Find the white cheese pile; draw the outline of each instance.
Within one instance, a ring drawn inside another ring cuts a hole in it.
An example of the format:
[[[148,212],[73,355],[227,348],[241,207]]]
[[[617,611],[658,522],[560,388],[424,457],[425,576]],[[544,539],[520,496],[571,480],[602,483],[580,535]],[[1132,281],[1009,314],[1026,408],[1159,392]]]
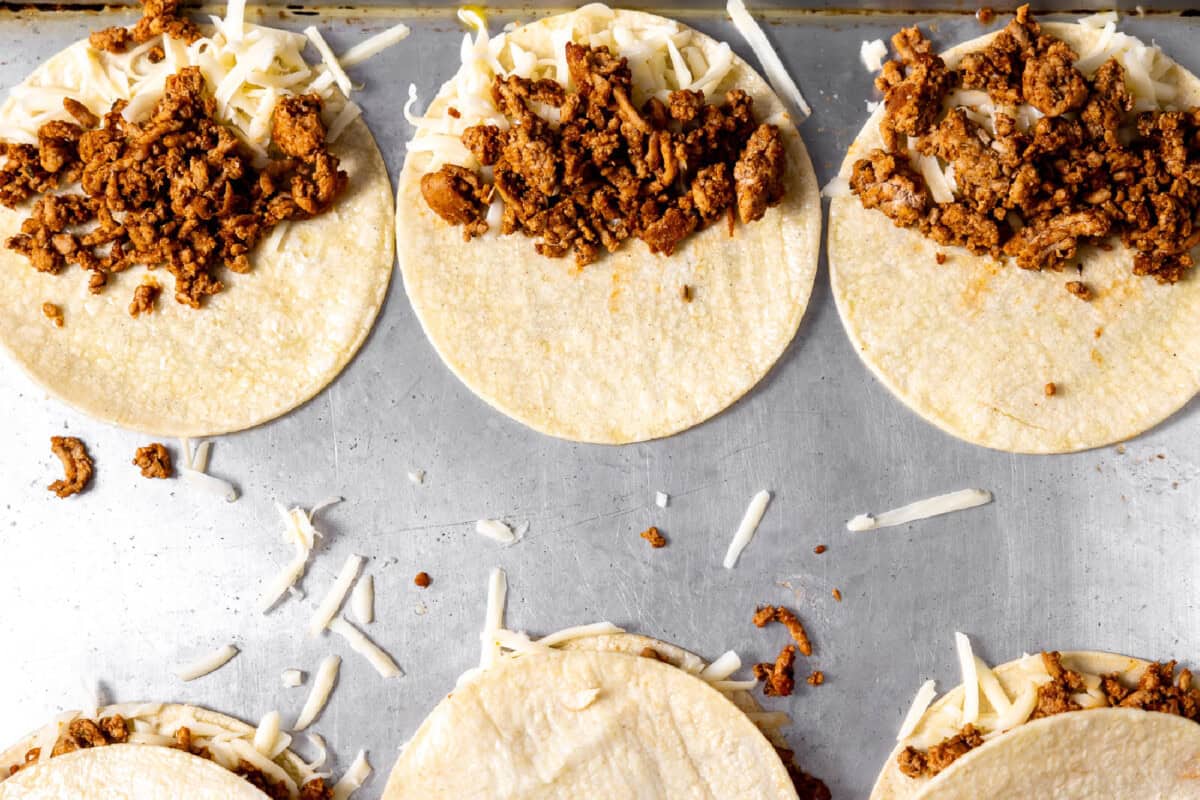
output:
[[[279,97],[316,91],[326,103],[324,118],[332,142],[359,112],[358,106],[345,101],[352,88],[343,68],[357,63],[406,38],[409,28],[400,24],[353,47],[339,61],[317,33],[308,35],[244,23],[245,0],[230,0],[225,18],[211,16],[206,35],[189,45],[166,36],[154,38],[123,53],[103,52],[86,45],[70,50],[75,61],[67,70],[57,70],[50,85],[48,73],[35,73],[33,80],[12,90],[15,113],[6,114],[7,124],[0,126],[0,139],[35,144],[37,128],[49,120],[69,118],[62,105],[64,95],[77,99],[100,117],[118,100],[126,100],[125,119],[137,120],[146,115],[162,95],[167,77],[188,66],[199,67],[217,103],[217,119],[231,126],[256,157],[265,158],[270,137],[272,115]],[[302,54],[311,37],[323,63],[310,67]],[[161,47],[165,57],[156,64],[149,59],[154,47]]]
[[[887,55],[888,51],[887,46],[881,38],[869,41],[863,40],[860,49],[860,57],[866,69],[870,72],[877,72],[881,70],[883,62]]]
[[[276,501],[275,507],[284,523],[283,538],[285,542],[293,545],[295,553],[293,558],[266,587],[260,597],[258,607],[260,612],[267,613],[303,575],[316,538],[323,535],[312,524],[313,517],[320,510],[341,501],[341,498],[331,498],[315,506],[309,513],[298,507],[287,510]]]
[[[989,491],[978,489],[965,489],[925,499],[875,515],[861,514],[854,517],[847,524],[847,529],[853,532],[862,532],[884,527],[895,526],[986,504],[991,502],[993,498]]]
[[[177,677],[182,681],[189,682],[212,673],[223,666],[238,654],[238,650],[233,644],[227,644],[189,663],[179,666],[176,670]]]
[[[732,50],[723,42],[709,58],[689,29],[672,20],[618,19],[610,7],[595,2],[570,13],[550,18],[555,57],[540,59],[505,36],[490,37],[481,15],[470,9],[460,9],[459,18],[475,32],[466,34],[460,49],[460,69],[445,87],[445,103],[429,116],[416,115],[417,87],[409,87],[409,98],[404,108],[405,119],[418,131],[407,146],[410,152],[431,152],[430,171],[448,162],[476,169],[480,166],[458,138],[466,128],[480,124],[492,124],[506,130],[508,122],[491,101],[490,87],[495,76],[517,75],[528,79],[552,79],[572,87],[565,59],[565,46],[568,41],[595,46],[606,46],[628,60],[634,83],[634,104],[640,106],[650,95],[665,100],[671,91],[682,89],[701,91],[713,99],[728,88],[724,82],[733,65]],[[453,107],[461,114],[457,119],[444,112],[447,107]]]

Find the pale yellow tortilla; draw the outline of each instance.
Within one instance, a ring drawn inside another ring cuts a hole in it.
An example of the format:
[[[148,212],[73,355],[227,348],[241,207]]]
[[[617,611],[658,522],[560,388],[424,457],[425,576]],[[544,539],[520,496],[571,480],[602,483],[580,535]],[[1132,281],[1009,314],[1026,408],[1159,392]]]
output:
[[[752,388],[778,360],[794,336],[809,299],[817,264],[821,214],[817,182],[799,132],[782,123],[789,156],[787,199],[758,222],[737,226],[731,239],[723,222],[687,239],[672,257],[652,255],[641,241],[631,241],[578,272],[571,257],[550,260],[535,253],[532,239],[519,234],[463,243],[461,231],[438,218],[422,200],[418,183],[431,161],[428,153],[409,153],[399,181],[396,246],[407,293],[429,339],[445,362],[474,393],[502,412],[539,431],[566,439],[603,443],[626,443],[670,435],[713,417]],[[736,86],[753,95],[756,118],[764,121],[784,110],[780,101],[751,67],[734,56],[735,66],[711,101],[720,102],[726,90]],[[541,57],[553,57],[552,31],[571,15],[559,15],[520,28],[507,36]],[[619,9],[615,18],[628,26],[664,24],[662,17]],[[429,117],[447,114],[449,83],[430,106]],[[719,43],[696,33],[706,55]],[[680,299],[684,284],[694,289],[691,304]]]
[[[159,728],[171,729],[190,724],[192,720],[219,727],[241,738],[252,737],[255,728],[239,719],[201,707],[182,704],[164,703],[159,706],[156,712],[148,717]],[[67,722],[51,721],[42,728],[29,734],[0,753],[0,798],[7,797],[2,793],[12,766],[25,764],[25,754],[45,740],[44,733],[50,730],[52,742],[65,729]],[[273,761],[300,785],[313,774],[302,758],[291,750],[285,750]],[[170,750],[172,748],[140,745],[119,744],[89,749],[85,752],[97,752],[130,748],[138,750]],[[94,716],[88,711],[88,717],[93,720],[120,712],[124,708],[141,704],[123,704],[119,706],[107,706],[96,709]],[[47,763],[60,761],[73,753],[53,757],[38,765],[39,770]],[[230,773],[213,762],[209,762],[223,772]],[[18,775],[35,768],[29,767],[21,770]],[[193,756],[196,760],[209,761]],[[235,776],[243,783],[245,779]]]
[[[0,783],[0,800],[155,800],[265,800],[267,796],[244,779],[203,758],[165,747],[125,745],[79,750],[27,768]]]
[[[1184,405],[1200,388],[1200,278],[1194,272],[1172,287],[1132,274],[1132,255],[1115,240],[1111,253],[1092,247],[1081,250],[1084,272],[1030,272],[955,248],[940,247],[916,231],[898,228],[882,212],[864,209],[856,196],[841,196],[831,201],[828,247],[833,293],[848,335],[867,366],[905,404],[944,431],[975,444],[1012,452],[1045,453],[1077,451],[1127,439],[1153,427]],[[854,161],[882,144],[878,128],[884,110],[879,108],[851,146],[841,172],[847,176]],[[1101,33],[1072,24],[1043,23],[1041,27],[1083,53]],[[1179,89],[1178,106],[1200,105],[1200,80],[1175,64],[1165,78]],[[948,65],[990,41],[990,35],[954,47],[946,55]],[[1067,292],[1064,283],[1078,278],[1092,288],[1096,298],[1086,303]],[[1045,396],[1044,385],[1053,382],[1058,390],[1052,398]],[[946,264],[936,264],[937,252],[947,253]]]
[[[618,652],[559,650],[503,659],[441,702],[402,751],[384,792],[384,800],[447,800],[584,797],[689,800],[693,798],[797,798],[787,772],[769,742],[739,709],[703,681],[667,663]],[[599,692],[586,703],[592,689]]]
[[[900,742],[889,755],[870,795],[870,800],[914,800],[918,798],[987,797],[1045,797],[1084,798],[1090,795],[1077,792],[1107,784],[1123,786],[1140,774],[1140,763],[1159,764],[1160,758],[1140,751],[1149,736],[1161,736],[1164,747],[1176,760],[1173,767],[1183,765],[1187,756],[1200,757],[1200,724],[1162,713],[1128,709],[1096,709],[1060,714],[1024,723],[967,753],[934,778],[911,779],[899,770],[897,758],[906,745]],[[1068,669],[1095,675],[1117,673],[1124,684],[1134,686],[1149,662],[1117,654],[1089,652],[1062,652],[1062,664]],[[1015,695],[1024,683],[1019,660],[995,666],[992,670],[1009,696]],[[965,688],[960,685],[933,702],[912,736],[919,736],[934,713],[948,704],[961,705]],[[1096,794],[1105,797],[1194,797],[1190,794]],[[1159,777],[1165,782],[1148,786],[1186,785],[1170,783],[1181,774],[1172,768]],[[1200,790],[1200,762],[1195,762],[1191,782],[1192,791]],[[1108,751],[1111,744],[1129,738],[1129,753]],[[1069,769],[1071,773],[1062,784],[1052,778],[1060,769]],[[980,794],[954,794],[977,784]],[[1180,721],[1191,727],[1190,731],[1177,725]]]
[[[205,436],[245,429],[283,414],[312,397],[334,379],[363,343],[384,300],[393,265],[392,197],[385,164],[364,121],[352,122],[332,149],[351,178],[348,190],[327,214],[290,225],[280,248],[272,253],[265,244],[253,253],[251,273],[240,275],[223,269],[219,277],[227,287],[196,310],[174,301],[173,279],[165,268],[154,273],[164,290],[155,313],[132,318],[127,307],[146,269],[133,268],[112,277],[101,295],[88,294],[86,273],[72,265],[57,277],[37,272],[23,256],[0,248],[0,346],[53,396],[101,420],[159,436]],[[44,62],[22,85],[67,86],[75,50],[89,46],[82,41]],[[16,211],[0,207],[0,241],[16,233],[32,202]],[[41,312],[43,302],[53,302],[63,310],[65,326],[57,329]],[[11,99],[0,108],[0,122],[15,111]]]

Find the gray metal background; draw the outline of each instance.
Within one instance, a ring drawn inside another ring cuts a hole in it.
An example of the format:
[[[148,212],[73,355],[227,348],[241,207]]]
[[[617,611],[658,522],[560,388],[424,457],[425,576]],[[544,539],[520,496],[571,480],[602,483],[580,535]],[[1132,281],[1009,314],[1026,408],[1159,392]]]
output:
[[[345,767],[357,747],[367,748],[378,771],[362,796],[377,797],[397,749],[477,654],[488,570],[501,564],[510,574],[509,624],[539,632],[603,618],[713,657],[731,646],[748,662],[772,657],[787,634],[750,625],[755,604],[770,601],[796,606],[816,642],[811,666],[825,670],[826,684],[767,705],[793,714],[791,738],[803,763],[842,797],[865,797],[917,683],[934,676],[946,689],[955,679],[951,632],[965,630],[992,662],[1040,648],[1100,648],[1158,658],[1195,656],[1200,629],[1195,613],[1199,423],[1195,404],[1128,446],[1059,457],[1011,456],[960,443],[916,418],[870,377],[849,346],[831,300],[824,264],[801,332],[773,372],[742,403],[699,428],[664,441],[623,447],[582,446],[540,436],[490,410],[444,368],[423,336],[397,277],[373,334],[359,356],[332,386],[298,411],[265,426],[216,441],[210,470],[237,482],[244,496],[231,506],[176,481],[145,481],[128,462],[145,437],[100,425],[52,401],[6,362],[0,381],[0,740],[5,743],[84,697],[83,680],[101,679],[119,699],[168,699],[205,704],[252,720],[274,707],[294,716],[307,689],[282,689],[278,673],[289,666],[311,671],[330,649],[345,656],[340,684],[318,725]],[[823,184],[865,117],[870,78],[857,59],[860,41],[887,35],[912,17],[802,13],[773,18],[769,32],[815,110],[802,129]],[[359,99],[395,177],[410,130],[400,112],[410,80],[426,102],[455,65],[462,30],[447,12],[329,13],[320,21],[337,50],[400,19],[414,25],[411,39],[353,71],[367,85]],[[370,556],[379,620],[367,632],[397,658],[407,675],[384,682],[336,637],[308,641],[302,631],[312,603],[350,552]],[[260,585],[289,557],[271,501],[310,505],[333,493],[347,498],[319,522],[328,533],[303,584],[308,600],[286,602],[267,617],[253,611]],[[0,90],[13,86],[40,60],[114,16],[9,12],[0,22]],[[991,489],[997,500],[990,506],[897,529],[850,535],[847,518],[967,485]],[[63,502],[44,488],[60,472],[46,439],[65,430],[85,438],[98,464],[91,491]],[[1125,29],[1156,40],[1195,72],[1197,23],[1187,17],[1126,20]],[[733,572],[720,568],[721,557],[751,495],[762,487],[775,493],[757,537]],[[190,685],[173,678],[172,665],[230,640],[243,651],[226,669]],[[523,542],[504,549],[471,531],[480,516],[531,524]],[[984,29],[966,14],[922,17],[945,45]],[[710,10],[679,17],[749,53],[730,25]],[[636,534],[654,523],[671,544],[654,552]],[[432,574],[433,586],[421,592],[411,582],[418,569]],[[407,481],[412,467],[428,470],[424,486]],[[673,496],[666,511],[654,507],[656,489]],[[313,21],[271,11],[290,27]]]

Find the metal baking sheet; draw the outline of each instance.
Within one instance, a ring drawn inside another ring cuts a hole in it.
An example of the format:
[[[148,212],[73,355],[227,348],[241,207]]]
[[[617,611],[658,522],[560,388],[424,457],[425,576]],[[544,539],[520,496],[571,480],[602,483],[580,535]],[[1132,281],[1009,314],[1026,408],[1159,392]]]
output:
[[[743,402],[699,428],[666,440],[623,447],[581,446],[538,435],[490,410],[445,369],[420,331],[398,279],[362,353],[329,389],[284,419],[215,442],[210,470],[239,484],[243,497],[231,505],[174,481],[144,481],[128,461],[147,437],[101,425],[55,402],[6,362],[0,381],[0,742],[11,741],[60,709],[80,706],[98,679],[115,698],[193,701],[253,720],[272,708],[295,715],[307,690],[282,688],[279,674],[291,666],[310,672],[330,650],[345,656],[340,683],[319,724],[343,769],[358,748],[367,748],[378,771],[361,796],[378,797],[397,750],[461,672],[477,662],[487,572],[497,564],[509,572],[511,626],[542,632],[602,618],[712,656],[735,647],[747,662],[770,659],[786,639],[782,629],[757,630],[749,621],[756,603],[777,602],[796,606],[815,640],[816,654],[799,669],[822,668],[827,683],[766,704],[794,715],[790,736],[802,763],[843,798],[866,796],[917,684],[932,676],[945,688],[956,680],[951,633],[965,630],[991,662],[1039,648],[1101,648],[1154,658],[1191,657],[1200,649],[1197,591],[1200,427],[1195,404],[1127,446],[1058,457],[1013,456],[959,443],[914,416],[869,375],[848,344],[832,301],[823,264],[802,330],[772,373]],[[771,15],[769,32],[815,110],[801,128],[823,184],[865,118],[871,79],[858,60],[859,44],[915,21],[912,14],[779,13]],[[400,111],[411,81],[425,102],[454,68],[463,31],[448,11],[375,8],[302,15],[271,8],[270,22],[296,28],[319,21],[336,50],[401,19],[414,26],[411,39],[353,71],[366,87],[359,98],[395,178],[410,131]],[[403,665],[405,677],[384,682],[337,638],[307,639],[302,630],[311,606],[350,552],[364,554],[376,583],[378,621],[367,631]],[[0,89],[8,90],[45,57],[96,27],[132,18],[127,13],[8,11],[0,20]],[[290,600],[266,617],[254,609],[259,587],[289,555],[271,501],[310,505],[332,494],[347,499],[321,516],[327,534],[303,584],[308,600]],[[995,504],[901,528],[851,535],[843,526],[852,515],[967,486],[990,488]],[[47,437],[66,431],[84,437],[97,461],[97,479],[89,493],[63,502],[45,490],[59,470]],[[1157,42],[1192,71],[1200,71],[1195,18],[1154,16],[1126,20],[1125,29]],[[719,564],[749,498],[762,487],[775,493],[756,538],[732,572]],[[242,651],[227,668],[189,685],[178,682],[171,666],[232,640]],[[985,28],[968,13],[916,16],[944,45],[982,33]],[[481,516],[530,524],[522,542],[504,549],[471,530]],[[675,15],[750,55],[730,25],[712,9]],[[637,534],[652,523],[664,531],[670,547],[652,551]],[[411,583],[418,569],[434,578],[423,592]],[[665,511],[653,503],[659,489],[672,495]],[[405,473],[424,468],[426,482],[415,486]]]

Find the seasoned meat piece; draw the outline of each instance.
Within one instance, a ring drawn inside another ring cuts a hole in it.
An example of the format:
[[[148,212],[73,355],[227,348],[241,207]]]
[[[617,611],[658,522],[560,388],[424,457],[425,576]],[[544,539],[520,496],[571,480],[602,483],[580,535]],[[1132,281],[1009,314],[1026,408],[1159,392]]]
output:
[[[310,158],[325,145],[325,129],[320,116],[323,105],[321,98],[315,94],[307,94],[302,96],[291,95],[280,98],[275,107],[272,117],[272,141],[285,155],[301,159]]]
[[[43,315],[52,321],[55,326],[60,328],[64,326],[64,320],[63,313],[60,307],[53,303],[45,302],[42,306]]]
[[[127,723],[124,717],[119,714],[114,714],[102,718],[97,722],[108,743],[115,744],[123,743],[128,740],[129,730]]]
[[[673,205],[656,221],[643,228],[638,236],[647,243],[651,252],[671,256],[679,243],[696,229],[698,223],[695,215]]]
[[[1175,677],[1176,661],[1149,664],[1141,676],[1135,689],[1128,689],[1121,683],[1118,674],[1102,675],[1102,686],[1108,699],[1109,705],[1175,714],[1195,721],[1200,719],[1200,689],[1194,686],[1193,675],[1189,669],[1182,669]]]
[[[1094,240],[1107,236],[1111,225],[1110,219],[1098,211],[1087,210],[1053,217],[1042,218],[1028,224],[1014,235],[1004,246],[1004,252],[1015,259],[1017,265],[1023,269],[1038,270],[1048,269],[1058,271],[1074,256],[1081,241]]]
[[[728,166],[723,161],[703,168],[697,172],[691,187],[691,196],[696,210],[707,224],[718,218],[731,207],[735,199],[735,190]]]
[[[243,759],[233,771],[259,790],[272,800],[290,800],[290,794],[285,783],[274,781],[251,763]]]
[[[1087,301],[1091,300],[1093,296],[1091,289],[1084,283],[1080,281],[1070,281],[1066,283],[1066,288],[1068,292],[1082,300]]]
[[[1039,51],[1026,61],[1022,76],[1022,89],[1025,100],[1044,114],[1053,117],[1081,107],[1088,98],[1088,87],[1082,75],[1073,65],[1078,56],[1066,43],[1052,38],[1044,47],[1039,46]]]
[[[326,786],[323,778],[317,777],[304,783],[300,788],[299,796],[298,800],[330,800],[333,796],[332,787]]]
[[[772,622],[779,622],[785,626],[796,643],[801,653],[807,657],[812,655],[813,649],[810,640],[802,623],[796,615],[788,607],[767,605],[757,608],[752,621],[756,627],[761,628]]]
[[[153,279],[147,276],[139,286],[135,289],[133,297],[129,307],[130,316],[137,317],[142,314],[149,314],[155,312],[155,305],[162,291],[161,286]]]
[[[652,548],[658,549],[666,546],[667,542],[656,527],[652,526],[641,533],[640,537],[648,541]]]
[[[504,135],[498,127],[493,125],[477,125],[466,129],[461,138],[463,143],[483,166],[493,166],[500,157],[504,146]]]
[[[900,61],[888,62],[876,83],[884,94],[885,113],[880,129],[887,149],[893,151],[899,148],[898,134],[921,137],[931,128],[938,118],[945,95],[953,87],[954,73],[947,69],[943,60],[931,52],[931,47],[917,28],[913,27],[902,31],[893,37],[893,44],[901,57]]]
[[[1097,70],[1092,79],[1090,95],[1080,115],[1091,139],[1104,141],[1109,147],[1121,146],[1117,131],[1125,117],[1133,109],[1133,100],[1126,87],[1124,69],[1115,58],[1110,58]]]
[[[132,463],[140,468],[142,476],[148,478],[169,478],[173,476],[173,467],[170,453],[163,444],[157,442],[146,446],[138,448]]]
[[[65,97],[63,100],[64,109],[75,119],[82,128],[87,129],[95,128],[100,122],[99,118],[91,112],[89,108],[82,103],[70,97]]]
[[[686,126],[692,123],[700,121],[706,104],[703,92],[686,90],[678,90],[670,93],[668,100],[668,108],[671,118]]]
[[[940,245],[963,247],[978,255],[988,254],[999,255],[1002,232],[1000,225],[992,218],[984,215],[962,203],[955,202],[938,205],[933,208],[926,219],[921,222],[920,230]]]
[[[61,498],[65,498],[83,491],[90,481],[93,473],[93,464],[82,441],[75,437],[53,436],[51,440],[51,450],[62,462],[65,475],[64,479],[53,482],[48,488]]]
[[[877,149],[868,153],[867,157],[854,162],[849,183],[852,193],[859,197],[865,208],[880,210],[893,220],[897,226],[906,227],[917,225],[925,215],[932,204],[932,199],[923,181],[912,169],[906,159],[899,158],[882,150]]]
[[[90,33],[89,44],[97,50],[119,53],[125,52],[134,44],[141,44],[160,34],[164,34],[190,44],[201,36],[199,29],[189,20],[178,16],[180,0],[141,0],[143,7],[143,18],[131,29],[120,27],[113,27]]]
[[[743,224],[760,219],[768,206],[778,205],[784,194],[783,176],[786,166],[786,154],[778,128],[764,123],[754,131],[733,170],[739,217]]]
[[[114,53],[122,53],[127,51],[134,41],[132,31],[126,27],[117,26],[91,32],[89,36],[89,44],[93,49]]]
[[[948,767],[961,756],[984,743],[981,732],[969,723],[960,732],[931,747],[924,753],[910,746],[905,748],[898,756],[898,764],[902,773],[912,778],[933,777]]]
[[[1028,5],[1019,8],[1013,20],[982,50],[964,54],[958,69],[963,88],[985,90],[997,105],[1015,106],[1024,101],[1022,86],[1025,56],[1035,45],[1040,34],[1040,28],[1030,15]]]
[[[67,730],[60,735],[51,753],[51,757],[57,756],[77,750],[105,746],[109,743],[100,727],[94,721],[84,718],[76,718],[69,723]]]
[[[445,165],[437,172],[424,175],[420,183],[422,195],[429,207],[451,224],[464,226],[464,241],[487,231],[486,215],[488,207],[484,199],[485,189],[478,175],[462,167]]]
[[[1072,695],[1087,691],[1082,675],[1063,667],[1060,653],[1055,651],[1041,653],[1042,661],[1052,680],[1037,687],[1037,706],[1029,719],[1036,719],[1060,713],[1079,710],[1081,706],[1072,699]]]
[[[763,689],[765,695],[783,697],[790,696],[794,689],[794,664],[797,646],[789,644],[782,648],[774,664],[766,663],[758,663],[753,666],[752,671],[756,679],[764,682]]]
[[[420,588],[427,588],[433,582],[427,572],[422,571],[417,573],[414,579],[414,584]]]

